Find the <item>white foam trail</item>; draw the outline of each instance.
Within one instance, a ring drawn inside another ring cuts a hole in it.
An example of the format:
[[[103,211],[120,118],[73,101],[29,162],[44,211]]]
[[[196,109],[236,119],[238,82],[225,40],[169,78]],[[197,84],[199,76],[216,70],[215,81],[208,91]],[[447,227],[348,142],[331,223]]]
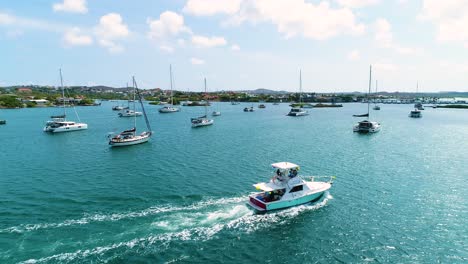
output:
[[[102,255],[108,251],[120,248],[132,249],[133,247],[144,248],[158,243],[162,246],[168,245],[168,243],[175,240],[184,241],[192,240],[197,241],[205,241],[210,239],[223,230],[235,230],[249,233],[257,230],[261,228],[267,228],[273,225],[284,224],[290,219],[305,211],[316,210],[326,205],[329,200],[333,198],[329,193],[326,193],[325,198],[318,203],[298,206],[287,209],[265,214],[256,214],[244,205],[235,205],[228,210],[222,209],[204,214],[202,214],[200,219],[195,218],[191,223],[191,227],[174,232],[159,235],[133,239],[129,241],[84,250],[80,250],[70,253],[62,253],[38,259],[30,259],[23,262],[28,264],[37,263],[42,263],[50,261],[56,262],[81,260],[91,256]],[[224,201],[224,204],[229,203],[225,201],[244,201],[244,199],[232,198]],[[166,222],[162,221],[153,224],[157,225]]]
[[[83,217],[79,219],[72,219],[57,223],[24,224],[3,229],[0,229],[0,233],[23,233],[41,229],[54,228],[58,228],[77,225],[83,225],[95,222],[113,222],[128,219],[144,217],[170,212],[183,211],[197,210],[212,206],[229,204],[232,203],[238,203],[246,200],[246,197],[234,197],[232,198],[212,198],[208,200],[199,202],[191,205],[182,207],[180,206],[173,206],[167,205],[147,208],[141,211],[124,213],[102,214],[97,214]]]

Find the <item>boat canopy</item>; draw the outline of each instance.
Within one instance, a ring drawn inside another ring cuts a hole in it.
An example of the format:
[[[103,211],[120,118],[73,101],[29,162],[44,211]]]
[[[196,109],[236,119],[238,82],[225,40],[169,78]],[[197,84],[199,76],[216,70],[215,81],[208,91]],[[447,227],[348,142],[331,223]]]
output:
[[[275,163],[271,164],[272,167],[276,169],[286,170],[291,169],[292,169],[300,167],[296,164],[288,162],[277,162],[279,163]]]
[[[260,190],[268,192],[276,190],[284,189],[285,187],[286,186],[281,186],[274,184],[270,182],[267,183],[263,182],[262,183],[258,183],[253,185],[257,190]]]

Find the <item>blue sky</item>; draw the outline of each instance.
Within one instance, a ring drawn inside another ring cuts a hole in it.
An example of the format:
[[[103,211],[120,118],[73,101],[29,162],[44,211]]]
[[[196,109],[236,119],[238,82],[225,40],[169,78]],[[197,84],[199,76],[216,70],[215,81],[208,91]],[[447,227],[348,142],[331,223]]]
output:
[[[0,4],[0,85],[29,84],[58,85],[58,69],[62,68],[66,85],[97,85],[124,86],[133,74],[142,88],[168,88],[169,84],[169,63],[173,68],[176,90],[200,91],[203,87],[203,77],[207,78],[209,90],[237,90],[263,88],[278,90],[298,91],[299,68],[303,70],[303,91],[328,92],[349,91],[366,91],[369,65],[373,65],[375,79],[379,79],[379,90],[412,92],[416,90],[416,81],[420,83],[419,91],[468,91],[468,4],[466,0],[271,0],[46,0],[24,1],[2,0]]]

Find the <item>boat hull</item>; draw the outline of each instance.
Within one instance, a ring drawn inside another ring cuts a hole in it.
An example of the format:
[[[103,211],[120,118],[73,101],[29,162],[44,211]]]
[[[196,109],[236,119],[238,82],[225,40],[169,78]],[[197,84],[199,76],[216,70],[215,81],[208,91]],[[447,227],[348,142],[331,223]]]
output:
[[[213,125],[214,121],[215,120],[204,120],[204,121],[197,123],[192,123],[192,128],[195,128],[200,127]]]
[[[255,211],[260,212],[265,212],[275,210],[283,209],[300,205],[304,204],[318,201],[323,195],[326,191],[320,191],[322,192],[317,192],[306,195],[303,196],[297,199],[290,200],[280,201],[264,204],[258,202],[255,198],[251,197],[248,203],[248,205],[252,207]]]
[[[173,113],[178,112],[181,110],[178,108],[162,108],[158,110],[160,114],[161,113]]]
[[[123,140],[119,141],[119,140],[112,139],[109,141],[109,145],[112,147],[118,147],[134,145],[145,143],[150,139],[150,135],[146,135],[144,136],[138,136],[130,140]]]
[[[71,126],[66,126],[54,128],[48,126],[44,127],[44,132],[58,133],[65,132],[70,132],[75,131],[84,130],[88,129],[88,125],[86,124],[79,123]]]

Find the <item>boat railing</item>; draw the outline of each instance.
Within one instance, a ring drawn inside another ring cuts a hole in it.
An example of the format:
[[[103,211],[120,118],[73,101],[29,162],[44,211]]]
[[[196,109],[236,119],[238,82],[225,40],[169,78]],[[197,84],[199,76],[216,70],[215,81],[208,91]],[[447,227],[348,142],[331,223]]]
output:
[[[333,183],[334,179],[336,179],[336,176],[302,176],[303,179],[306,180],[313,182],[317,179],[328,179],[329,184],[330,183]]]

